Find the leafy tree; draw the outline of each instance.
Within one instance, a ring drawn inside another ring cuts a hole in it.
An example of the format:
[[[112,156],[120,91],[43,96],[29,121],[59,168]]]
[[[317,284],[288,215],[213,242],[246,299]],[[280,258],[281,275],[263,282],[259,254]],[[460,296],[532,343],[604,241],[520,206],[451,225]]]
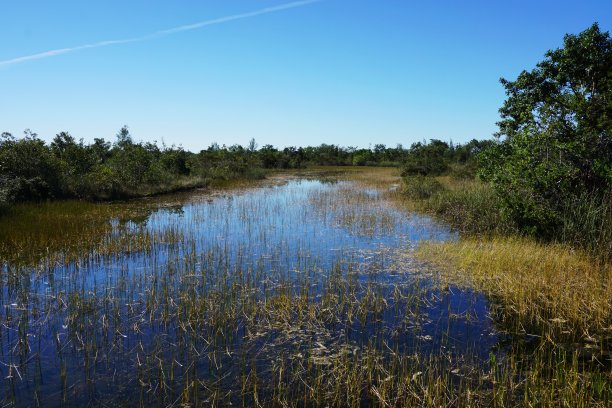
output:
[[[545,58],[530,71],[523,71],[515,81],[500,79],[508,96],[500,110],[501,120],[498,124],[501,143],[483,154],[481,175],[492,183],[506,208],[524,230],[538,235],[551,237],[558,232],[568,207],[574,202],[588,196],[601,201],[612,189],[612,142],[610,133],[612,129],[612,43],[608,32],[602,32],[596,23],[578,35],[565,35],[563,47],[546,53]]]
[[[0,142],[0,195],[3,201],[35,200],[60,195],[60,190],[58,185],[59,175],[59,170],[57,161],[46,146],[44,142],[38,138],[36,133],[26,130],[24,138],[17,140],[7,133],[3,133]]]
[[[111,143],[106,141],[102,138],[94,138],[94,143],[88,147],[92,153],[94,159],[97,164],[101,164],[110,158],[111,154]]]
[[[360,149],[356,151],[353,154],[352,164],[355,166],[364,166],[370,161],[371,161],[372,152],[368,149]]]
[[[436,139],[432,139],[429,144],[417,142],[412,145],[408,156],[401,174],[405,176],[416,175],[440,175],[448,170],[448,161],[450,149],[447,143]]]
[[[55,156],[59,170],[59,178],[58,182],[63,196],[82,196],[84,192],[86,182],[83,176],[92,170],[96,160],[92,150],[85,146],[82,139],[77,143],[73,137],[67,132],[60,132],[53,140],[50,146],[51,152]]]
[[[263,167],[268,169],[276,167],[277,161],[277,156],[278,150],[273,146],[269,144],[265,144],[259,151],[259,156]]]
[[[133,140],[128,127],[127,125],[124,125],[116,135],[117,139],[116,144],[115,144],[117,148],[124,149],[133,144]]]
[[[253,138],[251,138],[248,145],[247,150],[248,152],[253,153],[256,151],[258,146],[255,139]]]

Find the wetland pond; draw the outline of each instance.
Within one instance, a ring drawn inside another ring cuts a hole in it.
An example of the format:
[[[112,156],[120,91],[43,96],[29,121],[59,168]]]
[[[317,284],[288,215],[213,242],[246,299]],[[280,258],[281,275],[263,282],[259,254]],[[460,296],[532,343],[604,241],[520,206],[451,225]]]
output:
[[[3,384],[0,406],[129,406],[300,405],[370,405],[411,393],[416,387],[442,393],[470,382],[472,371],[489,365],[492,357],[502,358],[504,337],[497,333],[485,296],[452,287],[441,288],[430,281],[437,272],[409,255],[422,240],[456,240],[458,234],[427,216],[411,213],[397,204],[392,177],[372,176],[321,175],[295,176],[257,186],[215,191],[202,191],[124,203],[74,205],[49,203],[42,209],[30,208],[28,213],[46,211],[59,220],[50,229],[27,221],[2,232],[3,258],[1,280],[0,372]],[[479,374],[475,388],[488,386]],[[31,258],[14,254],[37,254]],[[74,213],[95,215],[72,217]],[[46,239],[44,235],[63,235]]]

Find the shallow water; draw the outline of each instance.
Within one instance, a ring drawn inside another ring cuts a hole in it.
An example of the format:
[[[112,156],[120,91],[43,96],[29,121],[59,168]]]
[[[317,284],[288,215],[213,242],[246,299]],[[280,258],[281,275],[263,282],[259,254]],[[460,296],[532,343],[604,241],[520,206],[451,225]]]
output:
[[[146,216],[130,220],[109,219],[108,241],[120,240],[124,235],[146,237],[143,248],[109,253],[84,252],[79,261],[23,267],[4,262],[1,281],[2,323],[0,330],[0,373],[3,379],[2,404],[57,406],[137,404],[177,404],[188,396],[192,403],[207,405],[216,401],[252,404],[281,391],[299,396],[299,387],[279,387],[283,369],[305,367],[304,377],[334,369],[346,355],[359,359],[366,352],[380,352],[384,361],[386,355],[445,355],[450,362],[448,369],[457,369],[463,360],[486,361],[498,341],[484,296],[455,288],[440,290],[430,285],[431,269],[407,255],[422,240],[457,240],[457,234],[431,218],[402,211],[389,200],[389,188],[376,188],[348,180],[324,181],[299,179],[280,185],[231,191],[214,195],[195,192],[171,204],[162,198]]]

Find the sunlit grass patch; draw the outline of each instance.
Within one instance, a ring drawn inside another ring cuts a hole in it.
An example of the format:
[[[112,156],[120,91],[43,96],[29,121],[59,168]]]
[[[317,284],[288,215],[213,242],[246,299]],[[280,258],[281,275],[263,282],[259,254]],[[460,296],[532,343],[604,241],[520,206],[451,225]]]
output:
[[[541,244],[529,239],[496,237],[489,239],[468,238],[453,242],[433,243],[422,243],[417,252],[418,256],[434,263],[442,269],[442,281],[455,285],[468,286],[484,292],[499,303],[501,312],[509,321],[514,321],[516,330],[546,336],[561,338],[577,337],[586,340],[596,338],[598,342],[605,340],[600,336],[612,336],[612,265],[599,263],[585,254],[560,244]]]

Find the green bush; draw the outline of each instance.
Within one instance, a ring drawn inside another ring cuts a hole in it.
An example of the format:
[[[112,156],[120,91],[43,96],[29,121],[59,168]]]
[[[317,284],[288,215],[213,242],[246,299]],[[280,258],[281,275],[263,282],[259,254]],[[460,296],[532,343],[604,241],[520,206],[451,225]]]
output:
[[[423,176],[430,175],[432,176],[444,174],[449,168],[448,157],[451,152],[449,144],[439,140],[433,139],[428,143],[416,143],[411,146],[410,152],[404,164],[402,171],[402,176],[412,176],[419,175]]]
[[[403,193],[410,198],[421,200],[430,198],[435,194],[440,192],[445,189],[439,181],[432,177],[418,175],[412,176],[404,177]]]
[[[113,168],[105,165],[98,165],[89,173],[85,177],[85,187],[82,196],[93,199],[104,199],[119,198],[124,195],[121,185],[120,179]]]
[[[26,131],[26,136],[22,139],[17,140],[7,133],[3,133],[0,142],[0,190],[2,195],[7,202],[30,200],[37,200],[61,195],[60,182],[60,165],[42,140],[38,139],[36,134]]]

